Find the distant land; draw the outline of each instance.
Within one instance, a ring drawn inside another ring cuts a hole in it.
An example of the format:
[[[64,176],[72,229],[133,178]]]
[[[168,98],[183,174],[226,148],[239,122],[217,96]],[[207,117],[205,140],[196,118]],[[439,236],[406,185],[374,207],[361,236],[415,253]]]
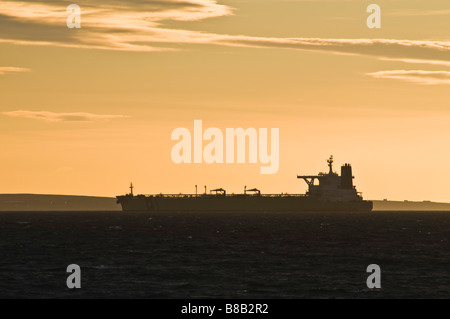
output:
[[[377,200],[373,200],[373,210],[380,211],[450,211],[450,203],[446,203],[426,201],[409,201],[407,200],[403,201]]]
[[[116,203],[116,199],[111,197],[80,196],[66,195],[51,195],[29,194],[0,194],[0,211],[121,211],[121,206]],[[420,202],[416,201],[401,201],[379,200],[373,200],[374,206],[374,210],[379,211],[450,211],[450,203],[444,203],[425,201]]]
[[[121,210],[121,206],[116,203],[116,199],[111,197],[78,196],[70,195],[51,195],[29,194],[0,194],[0,211],[108,211]]]

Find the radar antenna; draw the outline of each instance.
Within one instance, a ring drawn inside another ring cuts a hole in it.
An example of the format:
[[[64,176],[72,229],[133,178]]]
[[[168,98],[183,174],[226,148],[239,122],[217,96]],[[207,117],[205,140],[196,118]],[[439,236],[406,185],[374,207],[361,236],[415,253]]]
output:
[[[329,174],[332,174],[332,167],[333,159],[333,155],[330,155],[330,157],[327,161],[329,168]]]

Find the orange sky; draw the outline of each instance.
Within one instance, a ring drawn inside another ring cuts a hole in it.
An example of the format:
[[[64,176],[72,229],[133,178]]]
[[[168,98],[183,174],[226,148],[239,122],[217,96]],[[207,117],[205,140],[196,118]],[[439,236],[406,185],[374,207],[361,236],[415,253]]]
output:
[[[225,188],[229,192],[242,192],[244,185],[260,188],[263,193],[303,193],[306,189],[304,182],[296,179],[296,174],[314,174],[327,169],[326,159],[333,153],[337,168],[346,161],[352,164],[357,187],[366,199],[381,199],[450,201],[450,171],[447,167],[450,114],[449,110],[450,66],[450,7],[446,0],[378,1],[382,11],[382,29],[369,29],[366,25],[368,1],[240,0],[236,1],[189,0],[137,1],[104,0],[100,3],[80,0],[82,29],[68,29],[66,7],[74,1],[1,1],[0,6],[0,122],[1,168],[0,193],[40,193],[114,196],[126,192],[129,182],[133,181],[137,193],[167,193],[194,192],[194,185]],[[174,164],[171,159],[171,132],[178,127],[193,129],[194,120],[202,120],[204,128],[280,128],[280,169],[275,175],[260,175],[260,164]]]

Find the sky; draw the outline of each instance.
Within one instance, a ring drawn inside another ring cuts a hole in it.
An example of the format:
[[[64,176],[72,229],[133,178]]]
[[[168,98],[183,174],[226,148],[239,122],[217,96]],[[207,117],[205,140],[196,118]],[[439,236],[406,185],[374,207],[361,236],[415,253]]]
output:
[[[194,185],[226,188],[229,193],[241,193],[244,187],[258,187],[264,193],[303,193],[307,186],[295,176],[327,171],[326,159],[333,154],[337,172],[341,164],[352,163],[357,188],[366,199],[450,201],[450,171],[448,167],[450,132],[450,5],[447,0],[226,0],[171,0],[37,1],[0,1],[0,193],[27,193],[113,196],[125,193],[131,181],[137,193],[193,193]],[[203,128],[279,128],[279,170],[274,174],[260,174],[260,164],[175,164],[170,152],[177,141],[170,140],[173,129],[184,127],[193,132],[194,120],[202,120]],[[81,28],[67,28],[67,8],[73,2],[81,8]],[[373,2],[381,7],[381,28],[367,28],[368,7]]]

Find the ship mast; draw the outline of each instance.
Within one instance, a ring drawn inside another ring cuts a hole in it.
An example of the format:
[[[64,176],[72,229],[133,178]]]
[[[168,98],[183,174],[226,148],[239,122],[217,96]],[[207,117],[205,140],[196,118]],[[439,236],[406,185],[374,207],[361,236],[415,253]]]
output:
[[[332,167],[333,159],[333,155],[331,155],[329,159],[327,161],[329,168],[329,173],[331,176],[332,172]]]

